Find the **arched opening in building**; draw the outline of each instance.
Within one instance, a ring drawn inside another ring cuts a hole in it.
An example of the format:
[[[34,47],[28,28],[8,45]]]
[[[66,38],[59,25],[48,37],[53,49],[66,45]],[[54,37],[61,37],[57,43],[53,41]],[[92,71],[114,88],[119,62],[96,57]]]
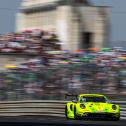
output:
[[[93,33],[91,32],[83,32],[82,35],[82,48],[85,49],[93,47],[92,46],[92,37]]]

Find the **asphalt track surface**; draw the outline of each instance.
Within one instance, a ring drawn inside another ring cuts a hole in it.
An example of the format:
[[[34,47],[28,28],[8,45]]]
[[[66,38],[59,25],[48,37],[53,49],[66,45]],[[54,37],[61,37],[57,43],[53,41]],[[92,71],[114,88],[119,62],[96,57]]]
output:
[[[19,117],[0,117],[0,126],[6,126],[4,125],[11,126],[32,126],[30,125],[37,126],[126,126],[126,120],[114,121],[109,121],[93,120],[66,120],[65,118],[53,117],[44,117],[36,116],[38,117],[28,116],[21,116]]]

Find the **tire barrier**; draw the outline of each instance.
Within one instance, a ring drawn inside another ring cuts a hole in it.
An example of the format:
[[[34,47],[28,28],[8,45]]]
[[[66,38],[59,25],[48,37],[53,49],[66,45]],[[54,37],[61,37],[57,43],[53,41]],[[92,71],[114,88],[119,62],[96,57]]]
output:
[[[61,117],[65,117],[65,105],[67,101],[68,103],[68,101],[46,100],[36,100],[32,101],[34,100],[28,101],[28,100],[26,101],[12,101],[4,102],[0,102],[0,116],[48,116]],[[126,101],[112,101],[112,103],[115,103],[120,105],[121,117],[121,119],[125,119],[126,121]]]

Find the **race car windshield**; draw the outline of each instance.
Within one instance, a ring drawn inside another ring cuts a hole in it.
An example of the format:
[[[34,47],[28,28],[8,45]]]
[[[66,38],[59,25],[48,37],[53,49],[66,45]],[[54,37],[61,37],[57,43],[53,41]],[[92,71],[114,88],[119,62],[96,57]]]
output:
[[[86,102],[101,102],[105,103],[106,101],[107,100],[103,97],[82,97],[80,100],[81,103]]]

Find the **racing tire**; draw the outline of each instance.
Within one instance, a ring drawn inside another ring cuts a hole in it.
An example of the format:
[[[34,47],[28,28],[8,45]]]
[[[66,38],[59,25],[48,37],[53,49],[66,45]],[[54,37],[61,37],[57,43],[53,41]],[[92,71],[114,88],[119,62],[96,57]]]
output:
[[[76,113],[76,107],[74,107],[74,119],[76,120],[80,120],[80,118]]]
[[[112,121],[119,121],[120,119],[120,117],[116,117],[112,118]]]
[[[65,107],[65,115],[66,119],[70,119],[67,114],[67,104]]]

